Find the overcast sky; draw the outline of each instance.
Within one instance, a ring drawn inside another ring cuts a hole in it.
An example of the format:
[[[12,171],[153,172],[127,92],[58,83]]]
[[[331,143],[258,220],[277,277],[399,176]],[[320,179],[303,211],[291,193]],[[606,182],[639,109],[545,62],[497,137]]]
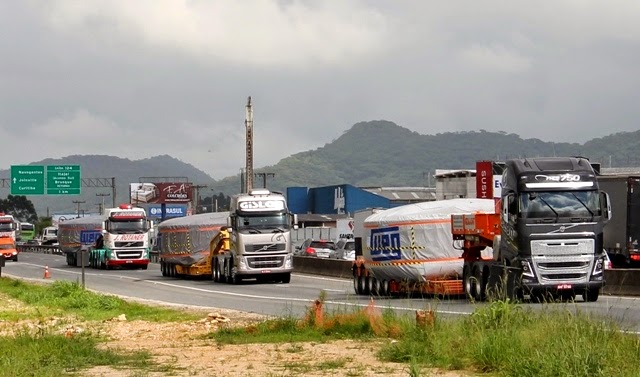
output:
[[[640,2],[629,0],[480,1],[232,0],[140,0],[24,1],[0,0],[0,168],[76,154],[104,154],[139,160],[165,153],[198,167],[216,179],[239,173],[244,164],[244,108],[247,96],[254,98],[254,167],[270,165],[291,154],[323,147],[359,121],[385,119],[422,134],[474,130],[503,131],[546,141],[581,142],[618,132],[639,130]]]

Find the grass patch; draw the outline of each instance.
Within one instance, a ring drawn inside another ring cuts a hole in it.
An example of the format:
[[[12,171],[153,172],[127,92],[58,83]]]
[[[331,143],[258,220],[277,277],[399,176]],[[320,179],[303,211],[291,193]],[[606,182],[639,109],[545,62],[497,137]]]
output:
[[[89,336],[76,336],[68,338],[61,335],[47,334],[39,336],[24,334],[20,334],[15,337],[0,337],[0,348],[2,352],[0,356],[0,377],[28,376],[55,377],[80,371],[93,366],[109,365],[118,368],[144,368],[151,365],[150,354],[146,352],[129,352],[120,354],[113,350],[97,348],[97,340]]]
[[[594,319],[580,312],[576,314],[560,308],[546,308],[541,311],[526,311],[519,305],[500,300],[478,310],[469,317],[453,321],[437,321],[432,328],[420,329],[407,333],[395,343],[387,345],[378,353],[382,360],[408,363],[414,367],[424,365],[457,370],[472,370],[502,376],[550,376],[638,376],[637,361],[640,356],[640,341],[638,337],[621,333],[613,324]]]
[[[84,289],[77,283],[59,281],[44,285],[28,283],[23,281],[5,278],[0,278],[0,292],[25,303],[33,307],[33,314],[39,314],[40,309],[46,309],[47,315],[54,315],[64,313],[72,313],[86,320],[107,320],[124,313],[129,321],[138,319],[153,322],[193,321],[203,316],[166,308],[155,307],[129,302],[115,296],[97,294]],[[8,313],[2,315],[9,317]]]

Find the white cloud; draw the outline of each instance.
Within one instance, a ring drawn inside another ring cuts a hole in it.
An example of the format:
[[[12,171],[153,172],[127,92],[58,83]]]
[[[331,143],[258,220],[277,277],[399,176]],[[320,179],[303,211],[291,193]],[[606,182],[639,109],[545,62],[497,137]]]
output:
[[[184,54],[208,62],[225,62],[242,65],[303,67],[309,64],[344,64],[376,53],[381,42],[386,39],[386,21],[384,15],[373,8],[368,7],[364,1],[335,1],[307,2],[298,0],[283,2],[264,0],[247,1],[125,0],[91,0],[77,1],[58,0],[43,2],[40,7],[45,17],[55,29],[77,35],[84,35],[88,42],[102,45],[101,41],[111,41],[113,46],[124,43],[136,42],[147,47]]]
[[[531,68],[531,63],[526,57],[522,56],[515,51],[498,44],[499,45],[474,45],[461,52],[462,59],[473,66],[497,71],[507,73],[519,73],[527,71]]]

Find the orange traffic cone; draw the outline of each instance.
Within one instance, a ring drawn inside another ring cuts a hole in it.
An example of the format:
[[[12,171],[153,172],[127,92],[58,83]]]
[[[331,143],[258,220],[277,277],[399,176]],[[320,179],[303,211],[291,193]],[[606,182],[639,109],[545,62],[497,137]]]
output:
[[[48,267],[49,266],[45,266],[44,274],[43,278],[45,279],[49,279],[50,277],[50,273]]]

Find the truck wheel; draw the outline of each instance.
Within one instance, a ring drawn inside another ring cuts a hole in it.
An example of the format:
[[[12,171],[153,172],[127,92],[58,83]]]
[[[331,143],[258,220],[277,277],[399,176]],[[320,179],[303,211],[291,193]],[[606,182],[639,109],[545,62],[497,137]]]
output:
[[[475,295],[475,289],[474,278],[471,272],[470,266],[466,265],[465,265],[463,269],[463,278],[464,290],[465,294],[468,299],[474,299]]]
[[[16,255],[13,257],[13,261],[16,262],[18,261],[18,255]]]
[[[291,274],[289,273],[285,273],[287,274],[283,274],[281,281],[284,284],[289,284],[291,279]]]
[[[142,266],[141,267],[142,270],[147,270],[148,269],[148,265],[144,265]]]
[[[357,281],[357,293],[360,295],[365,295],[365,281],[366,277],[361,275],[359,275]]]
[[[380,285],[380,295],[383,296],[388,296],[390,295],[389,286],[389,281],[385,279],[384,281],[383,279]]]
[[[476,266],[474,270],[473,276],[474,282],[473,280],[474,286],[474,297],[477,302],[484,301],[486,292],[485,293],[485,288],[483,282],[483,275],[482,270],[480,266]]]
[[[220,266],[218,263],[219,275],[219,282],[224,283],[226,282],[226,262],[223,262],[223,268],[220,268]]]
[[[353,281],[353,285],[355,294],[357,295],[361,294],[360,293],[358,289],[358,277],[354,271]]]
[[[215,258],[211,260],[213,264],[212,267],[212,280],[215,282],[219,282],[219,269],[217,261],[217,258]]]
[[[585,291],[582,295],[584,301],[589,302],[595,302],[597,301],[599,297],[600,290],[599,288],[597,289],[589,289]]]
[[[380,294],[380,281],[374,277],[371,277],[371,280],[369,288],[370,294],[374,296],[379,296]]]

